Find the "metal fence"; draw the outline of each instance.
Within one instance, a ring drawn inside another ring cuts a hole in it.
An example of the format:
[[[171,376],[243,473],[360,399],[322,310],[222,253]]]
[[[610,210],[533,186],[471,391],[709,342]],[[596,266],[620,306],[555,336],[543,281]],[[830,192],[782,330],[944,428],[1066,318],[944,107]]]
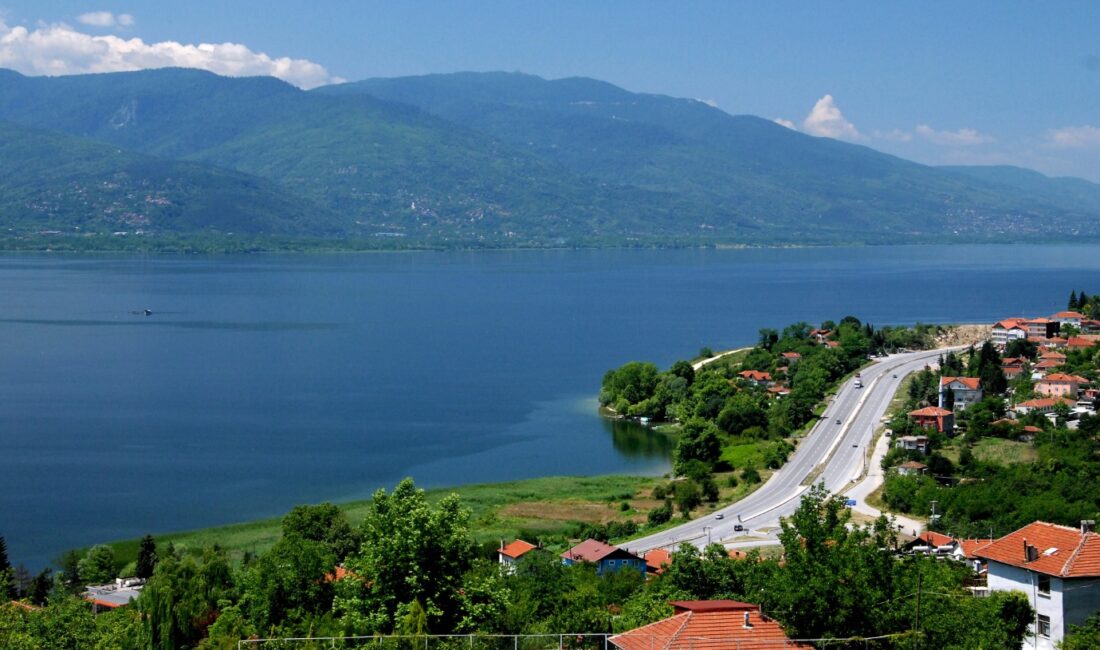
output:
[[[619,650],[610,640],[614,634],[558,634],[478,635],[397,635],[295,638],[250,639],[238,641],[238,650],[316,650],[354,648],[368,650]],[[695,648],[742,650],[780,650],[786,648],[819,648],[833,650],[884,650],[900,646],[904,636],[906,647],[909,642],[907,635],[887,635],[867,638],[778,640],[762,639],[749,640],[717,637],[676,637],[675,650],[691,650]],[[671,640],[666,634],[647,637],[632,634],[628,650],[664,650]]]

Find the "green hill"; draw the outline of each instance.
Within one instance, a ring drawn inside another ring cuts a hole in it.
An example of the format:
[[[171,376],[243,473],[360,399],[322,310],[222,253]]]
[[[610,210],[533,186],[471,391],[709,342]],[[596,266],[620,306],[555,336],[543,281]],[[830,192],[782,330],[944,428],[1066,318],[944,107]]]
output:
[[[972,239],[1017,237],[1038,233],[1054,237],[1098,232],[1100,186],[1072,178],[1084,200],[1064,192],[1063,179],[1050,179],[1031,171],[1036,181],[1024,187],[955,168],[935,168],[913,163],[860,146],[799,133],[754,116],[734,116],[697,101],[628,92],[603,82],[580,78],[551,81],[516,73],[460,73],[391,79],[376,79],[321,88],[313,92],[346,95],[362,93],[415,105],[447,119],[517,145],[587,176],[658,191],[673,192],[699,206],[712,224],[736,217],[777,229],[773,236],[796,240],[813,239],[817,233],[862,234],[860,238],[901,240],[950,236]]]
[[[603,82],[580,78],[551,81],[522,74],[472,73],[364,81],[305,92],[273,78],[228,78],[197,70],[165,69],[139,72],[32,78],[0,69],[0,120],[36,130],[42,147],[15,138],[0,150],[0,169],[36,168],[44,174],[5,181],[0,211],[9,227],[123,229],[113,215],[141,211],[111,203],[137,196],[136,190],[113,195],[97,185],[96,211],[89,215],[73,197],[31,211],[34,196],[64,196],[74,179],[99,179],[119,170],[144,183],[161,183],[187,201],[151,221],[159,232],[233,232],[328,239],[330,246],[479,246],[877,243],[1008,240],[1100,236],[1100,186],[1074,179],[1050,179],[1028,171],[1027,183],[979,169],[932,168],[836,140],[810,137],[752,116],[733,116],[693,100],[632,93]],[[88,152],[75,158],[86,170],[55,164],[69,146]]]
[[[154,235],[203,233],[208,235],[295,236],[340,233],[345,229],[335,214],[288,193],[269,181],[240,173],[194,163],[167,160],[130,152],[88,139],[0,122],[0,214],[8,237],[30,237],[48,230],[71,236],[117,233]]]

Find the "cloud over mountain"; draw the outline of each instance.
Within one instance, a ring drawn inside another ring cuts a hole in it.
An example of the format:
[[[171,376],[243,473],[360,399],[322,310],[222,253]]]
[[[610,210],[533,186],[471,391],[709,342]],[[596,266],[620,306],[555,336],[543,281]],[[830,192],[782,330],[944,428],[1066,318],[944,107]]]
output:
[[[44,25],[31,30],[21,26],[10,27],[0,19],[0,65],[30,75],[58,75],[100,72],[131,71],[152,68],[175,67],[197,68],[228,76],[273,76],[305,89],[342,81],[328,72],[324,66],[305,59],[273,57],[238,43],[188,44],[171,41],[148,43],[139,38],[126,39],[113,35],[93,35],[81,32],[65,24]],[[134,22],[128,14],[113,15],[108,12],[94,12],[79,17],[86,24],[100,26],[125,26]]]
[[[860,139],[861,135],[855,125],[848,121],[836,105],[832,95],[827,94],[816,102],[813,108],[803,122],[803,129],[809,134],[839,139],[856,140]]]

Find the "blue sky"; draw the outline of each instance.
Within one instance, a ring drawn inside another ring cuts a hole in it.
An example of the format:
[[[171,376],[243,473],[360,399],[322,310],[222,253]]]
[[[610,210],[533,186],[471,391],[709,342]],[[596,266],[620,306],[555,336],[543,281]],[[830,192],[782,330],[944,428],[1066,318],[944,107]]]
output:
[[[729,112],[761,115],[814,134],[842,138],[923,162],[935,164],[1018,164],[1056,175],[1076,175],[1100,182],[1100,2],[830,2],[465,2],[267,1],[103,2],[0,0],[0,64],[33,75],[184,64],[231,74],[271,73],[307,87],[335,80],[469,70],[517,70],[547,77],[590,76],[633,90],[704,99]]]

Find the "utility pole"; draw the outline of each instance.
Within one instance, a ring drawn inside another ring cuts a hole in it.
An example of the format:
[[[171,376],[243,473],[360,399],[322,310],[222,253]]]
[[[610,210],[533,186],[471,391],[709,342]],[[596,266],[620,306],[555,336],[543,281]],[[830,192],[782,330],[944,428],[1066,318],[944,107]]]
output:
[[[918,648],[918,642],[921,637],[920,626],[921,596],[922,586],[922,580],[923,576],[918,559],[918,578],[915,619],[915,623],[914,650]],[[923,646],[923,642],[919,645]]]

